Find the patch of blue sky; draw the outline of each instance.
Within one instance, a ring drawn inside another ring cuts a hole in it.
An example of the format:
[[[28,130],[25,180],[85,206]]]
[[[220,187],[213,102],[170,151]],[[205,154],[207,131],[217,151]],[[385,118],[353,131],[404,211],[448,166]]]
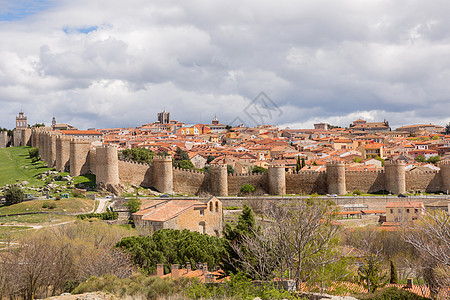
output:
[[[88,27],[80,27],[76,28],[70,27],[64,27],[63,30],[66,34],[77,33],[87,34],[90,32],[94,31],[98,29],[98,26],[90,26]]]
[[[7,21],[7,22],[24,19],[29,16],[37,14],[50,8],[54,6],[55,4],[53,0],[0,0],[0,21]]]

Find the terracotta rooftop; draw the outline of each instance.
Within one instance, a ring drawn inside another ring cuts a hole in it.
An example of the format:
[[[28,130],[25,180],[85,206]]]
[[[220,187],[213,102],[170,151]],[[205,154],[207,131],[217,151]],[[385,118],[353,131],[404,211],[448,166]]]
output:
[[[143,216],[143,220],[155,221],[164,222],[173,218],[180,214],[184,211],[194,206],[207,208],[207,205],[197,200],[172,200],[160,206],[149,212],[149,214]]]

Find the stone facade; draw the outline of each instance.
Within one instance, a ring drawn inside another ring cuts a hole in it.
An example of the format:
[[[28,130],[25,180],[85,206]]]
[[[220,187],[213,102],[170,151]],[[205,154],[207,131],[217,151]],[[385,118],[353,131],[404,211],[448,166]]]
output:
[[[164,193],[173,193],[173,176],[172,157],[155,156],[153,159],[153,180],[154,184],[153,185],[159,192]]]
[[[386,190],[394,194],[402,194],[406,193],[406,181],[405,170],[406,164],[401,161],[387,161],[385,164],[385,182]]]
[[[108,185],[117,185],[120,183],[119,178],[118,161],[118,157],[117,148],[113,146],[104,146],[96,148],[96,165],[100,166],[96,172],[96,183],[97,185],[101,183]]]
[[[56,139],[56,165],[55,167],[57,171],[61,171],[64,172],[69,171],[70,162],[69,164],[70,156],[70,138],[63,136],[57,136]]]
[[[347,193],[345,175],[345,165],[342,163],[327,163],[327,177],[328,193],[331,194],[343,195]]]
[[[228,196],[228,180],[227,165],[225,164],[215,164],[210,166],[210,177],[211,191],[213,195],[222,196]]]
[[[442,192],[447,193],[447,195],[450,191],[450,161],[448,160],[446,161],[442,161],[440,164],[441,171],[440,169],[441,177],[441,182]]]
[[[9,142],[9,138],[7,134],[7,131],[0,131],[0,148],[4,148],[7,147],[7,146]]]
[[[268,169],[268,173],[269,193],[272,195],[282,195],[286,194],[286,181],[285,174],[286,174],[284,165],[270,165]]]
[[[74,177],[79,176],[88,172],[90,168],[88,158],[89,160],[90,141],[74,139],[70,143],[70,176]]]

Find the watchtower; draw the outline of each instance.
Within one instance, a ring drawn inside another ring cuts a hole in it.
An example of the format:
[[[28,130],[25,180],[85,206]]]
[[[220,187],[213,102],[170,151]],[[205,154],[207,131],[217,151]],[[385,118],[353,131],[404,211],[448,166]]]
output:
[[[16,129],[26,129],[27,127],[27,118],[22,111],[20,113],[19,111],[19,116],[16,117]]]
[[[450,160],[443,160],[445,161],[441,161],[439,165],[440,169],[440,173],[442,185],[441,187],[444,193],[450,193]]]
[[[56,134],[50,132],[48,136],[48,147],[47,145],[48,153],[48,158],[47,156],[48,161],[47,162],[49,167],[54,167],[56,163]]]
[[[406,165],[403,161],[385,161],[385,184],[386,188],[390,193],[397,194],[402,194],[406,192],[406,179],[405,175],[406,171],[405,169]]]
[[[326,166],[327,174],[327,178],[328,192],[329,194],[344,195],[347,193],[346,188],[345,167],[345,164],[340,162],[328,162]]]
[[[212,164],[210,168],[211,191],[213,196],[228,196],[228,180],[227,165],[225,164]]]
[[[285,165],[281,164],[271,164],[273,165],[269,165],[268,171],[269,193],[272,195],[282,195],[286,194],[285,168]]]
[[[119,183],[118,155],[116,146],[103,146],[96,149],[96,184],[98,185],[101,183],[107,185],[118,185]]]
[[[88,161],[88,157],[90,149],[90,141],[82,139],[73,139],[70,143],[70,176],[75,177],[84,174],[89,170]]]
[[[60,172],[64,172],[68,170],[69,169],[70,151],[70,138],[66,136],[62,135],[58,135],[56,139],[56,170]]]
[[[164,193],[173,193],[173,177],[172,156],[155,156],[153,159],[153,182],[154,186],[159,192]]]

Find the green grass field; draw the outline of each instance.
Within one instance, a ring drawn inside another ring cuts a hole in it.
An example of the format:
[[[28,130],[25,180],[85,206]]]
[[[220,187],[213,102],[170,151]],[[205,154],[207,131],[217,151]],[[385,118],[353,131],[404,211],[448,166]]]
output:
[[[36,176],[51,169],[44,166],[44,162],[40,161],[32,163],[28,153],[29,147],[9,147],[0,149],[0,186],[16,183],[17,181],[28,181],[33,186],[42,186],[43,182],[35,177]]]
[[[27,201],[13,205],[0,207],[0,215],[9,214],[23,213],[28,212],[55,212],[78,213],[87,213],[91,211],[94,207],[94,200],[86,198],[67,198],[69,199],[53,200],[39,200]],[[49,204],[54,204],[56,207],[52,209],[48,208],[43,208],[44,203]]]

